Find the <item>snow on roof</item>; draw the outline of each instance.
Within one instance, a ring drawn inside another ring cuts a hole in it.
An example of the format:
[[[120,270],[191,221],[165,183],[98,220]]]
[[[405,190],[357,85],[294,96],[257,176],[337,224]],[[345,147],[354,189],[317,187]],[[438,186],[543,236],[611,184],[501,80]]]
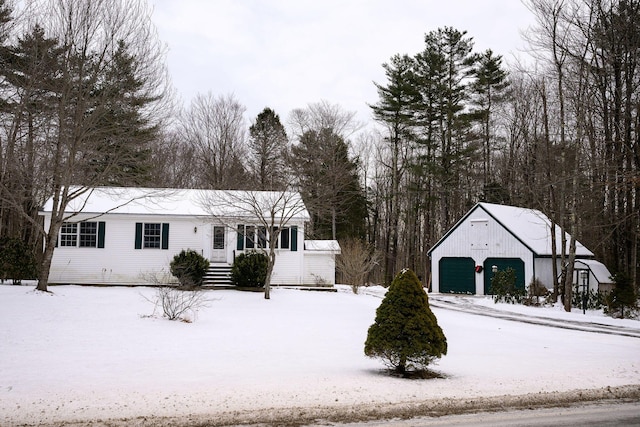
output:
[[[599,283],[613,283],[612,276],[607,267],[602,263],[596,260],[581,259],[576,261],[574,265],[576,269],[587,267]]]
[[[277,217],[282,216],[305,220],[310,217],[298,192],[242,191],[187,189],[168,189],[129,187],[97,187],[88,190],[72,200],[67,206],[66,213],[79,213],[102,214],[107,213],[149,215],[204,216],[237,217],[256,217],[260,214],[268,218],[270,209],[273,209]],[[51,212],[54,198],[50,198],[43,207],[43,213]]]
[[[310,251],[329,251],[333,252],[340,253],[341,249],[337,240],[305,240],[305,250]]]
[[[501,224],[535,253],[540,256],[552,255],[551,223],[550,219],[543,213],[539,210],[481,202],[477,204]],[[576,241],[576,256],[594,256],[592,252],[580,243]],[[561,244],[561,231],[559,227],[556,227],[556,235],[557,253],[560,253]],[[569,234],[565,233],[567,238],[567,245],[566,249],[568,254],[569,248]]]

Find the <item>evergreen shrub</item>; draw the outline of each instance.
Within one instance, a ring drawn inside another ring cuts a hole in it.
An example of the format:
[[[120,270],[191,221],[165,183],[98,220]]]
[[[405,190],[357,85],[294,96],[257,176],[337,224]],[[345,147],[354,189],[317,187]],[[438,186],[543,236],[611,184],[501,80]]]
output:
[[[516,274],[514,268],[509,267],[505,270],[498,270],[491,279],[491,292],[495,303],[502,302],[511,303],[511,304],[524,302],[526,294],[525,290],[516,288]]]
[[[618,273],[613,276],[613,280],[615,284],[614,288],[611,293],[607,296],[606,301],[607,307],[606,312],[608,314],[622,318],[629,317],[633,317],[637,310],[637,296],[632,282],[628,275],[622,273]]]
[[[592,290],[588,290],[586,296],[586,309],[592,309],[597,310],[602,308],[604,303],[605,297],[599,292]],[[583,309],[583,290],[582,286],[577,286],[572,293],[572,305],[574,308]]]
[[[173,258],[170,264],[170,268],[171,274],[177,278],[181,286],[185,287],[202,286],[204,276],[209,266],[209,261],[197,252],[189,249],[187,250],[183,250]]]
[[[33,251],[22,239],[12,238],[5,237],[0,239],[0,277],[3,281],[7,279],[12,279],[13,284],[20,284],[22,280],[35,279],[38,273],[37,261]]]
[[[429,306],[428,297],[419,280],[413,271],[405,269],[394,278],[385,296],[377,310],[375,320],[368,330],[364,351],[367,356],[379,358],[391,369],[404,376],[408,376],[408,370],[422,371],[426,369],[429,364],[447,353],[447,342],[445,336]]]
[[[260,288],[264,287],[266,280],[268,265],[268,256],[261,252],[247,252],[241,254],[235,258],[231,271],[231,281],[235,286],[246,287]]]

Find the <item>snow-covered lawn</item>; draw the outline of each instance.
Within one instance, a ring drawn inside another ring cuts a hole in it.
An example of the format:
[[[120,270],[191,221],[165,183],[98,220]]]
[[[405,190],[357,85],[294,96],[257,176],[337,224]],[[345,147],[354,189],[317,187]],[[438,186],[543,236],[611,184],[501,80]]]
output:
[[[32,286],[0,286],[0,425],[141,417],[181,417],[219,419],[302,408],[352,411],[358,408],[437,401],[461,400],[545,392],[556,392],[640,384],[640,339],[547,327],[485,317],[432,307],[448,340],[449,353],[432,368],[447,378],[428,380],[406,380],[387,376],[380,361],[363,356],[363,343],[384,291],[369,288],[358,296],[341,286],[337,293],[274,289],[271,300],[265,301],[262,294],[228,290],[207,292],[208,306],[199,311],[193,323],[172,322],[153,315],[154,288],[51,287],[53,294],[35,293]],[[530,309],[538,316],[593,319],[596,314],[562,313],[555,309]],[[605,319],[608,323],[640,329],[640,321]],[[486,298],[468,298],[474,304],[489,304]]]

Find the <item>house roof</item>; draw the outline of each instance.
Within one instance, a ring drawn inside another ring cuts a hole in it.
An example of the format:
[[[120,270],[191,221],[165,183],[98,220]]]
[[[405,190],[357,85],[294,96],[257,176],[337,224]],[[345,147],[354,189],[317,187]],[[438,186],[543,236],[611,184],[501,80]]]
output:
[[[431,248],[430,253],[438,246],[470,215],[480,208],[505,228],[511,234],[538,256],[552,256],[551,220],[540,210],[481,202],[476,205],[462,218]],[[579,242],[576,242],[576,256],[583,257],[593,257],[593,253]],[[557,248],[556,252],[560,254],[562,232],[557,226],[555,231]],[[566,252],[569,252],[569,234],[565,233],[567,240]]]
[[[103,214],[107,213],[141,215],[200,216],[213,216],[239,218],[257,217],[259,213],[268,219],[272,209],[278,219],[282,214],[288,219],[308,220],[309,216],[299,193],[295,192],[246,191],[185,189],[151,188],[131,187],[95,187],[83,192],[69,203],[66,210],[68,214],[76,213]],[[51,212],[54,198],[50,198],[43,207],[42,212]]]
[[[336,253],[340,253],[341,249],[339,244],[337,240],[305,240],[305,250],[310,251],[327,251]]]

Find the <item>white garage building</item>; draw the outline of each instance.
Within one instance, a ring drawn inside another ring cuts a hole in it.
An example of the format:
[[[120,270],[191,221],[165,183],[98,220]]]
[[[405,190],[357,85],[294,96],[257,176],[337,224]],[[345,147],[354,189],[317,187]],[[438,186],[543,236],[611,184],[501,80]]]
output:
[[[489,294],[493,265],[500,271],[510,267],[516,271],[516,286],[524,290],[536,278],[549,289],[553,287],[551,223],[548,217],[538,210],[486,203],[478,203],[441,238],[429,252],[432,274],[432,291],[443,293],[461,293],[482,295]],[[576,246],[576,259],[590,259],[589,263],[582,263],[580,268],[591,266],[601,271],[604,265],[592,259],[594,254],[577,241]],[[557,253],[561,252],[561,231],[556,228]],[[598,280],[590,280],[590,288],[598,291]],[[569,237],[567,234],[567,254]]]

